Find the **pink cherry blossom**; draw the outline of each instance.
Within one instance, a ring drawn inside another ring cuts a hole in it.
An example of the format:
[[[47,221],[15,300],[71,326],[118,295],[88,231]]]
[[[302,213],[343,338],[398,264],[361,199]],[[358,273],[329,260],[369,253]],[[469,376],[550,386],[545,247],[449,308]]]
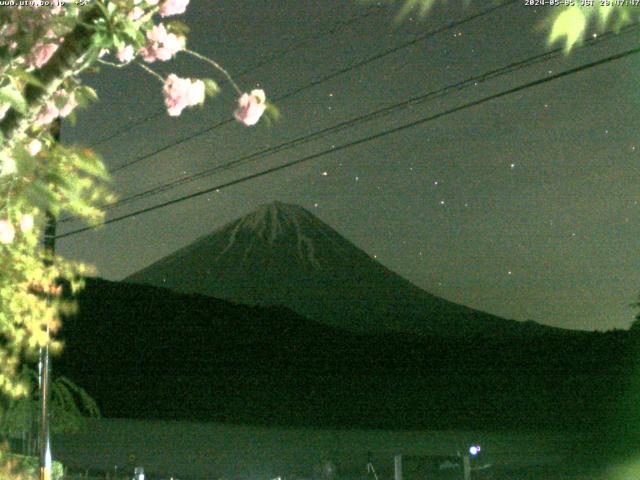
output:
[[[159,12],[162,17],[165,17],[184,13],[189,3],[189,0],[164,0],[160,7]]]
[[[234,113],[236,120],[247,126],[255,125],[259,120],[263,114],[266,108],[266,97],[264,91],[260,89],[255,89],[249,93],[244,93],[238,100],[238,104],[239,108]]]
[[[174,74],[170,74],[166,80],[163,89],[163,93],[165,97],[165,102],[170,116],[179,116],[184,108],[204,103],[205,98],[205,84],[200,80],[193,80],[186,78],[181,78]]]
[[[64,90],[60,90],[53,95],[53,98],[46,103],[43,109],[36,118],[35,124],[39,126],[46,125],[52,122],[56,117],[65,117],[69,115],[73,109],[77,106],[77,102],[73,93],[69,94]],[[60,102],[60,99],[64,99],[66,104],[61,108],[59,108],[55,105]]]
[[[129,63],[134,59],[135,55],[134,49],[132,45],[127,45],[117,51],[116,56],[119,61],[123,63]]]
[[[167,32],[164,24],[154,25],[146,34],[147,40],[147,45],[139,51],[145,61],[150,63],[156,60],[166,61],[172,58],[176,53],[184,48],[183,39],[172,33]]]
[[[0,220],[0,243],[7,244],[12,243],[15,237],[15,229],[11,223],[7,220]]]
[[[38,115],[35,120],[35,124],[39,126],[46,125],[52,122],[56,118],[58,117],[59,112],[53,101],[48,101]]]
[[[38,42],[34,46],[30,56],[30,64],[36,68],[40,68],[47,63],[56,51],[60,45],[53,43],[47,43]]]
[[[68,116],[77,106],[77,102],[73,93],[68,95],[63,91],[60,96],[66,96],[66,102],[64,106],[59,110],[59,116],[64,118]]]

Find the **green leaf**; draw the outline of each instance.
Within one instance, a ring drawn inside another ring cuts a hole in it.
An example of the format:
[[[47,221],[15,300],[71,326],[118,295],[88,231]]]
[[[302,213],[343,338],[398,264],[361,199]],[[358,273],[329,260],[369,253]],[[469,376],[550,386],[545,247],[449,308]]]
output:
[[[111,16],[116,12],[118,7],[117,6],[115,2],[109,2],[107,5],[107,11],[109,16]]]
[[[75,111],[72,111],[66,118],[66,119],[70,124],[73,127],[75,127],[77,123],[77,115]]]
[[[580,7],[576,6],[565,9],[554,20],[551,32],[547,43],[552,44],[564,37],[565,37],[565,53],[569,53],[573,46],[581,40],[586,30],[587,24],[587,19],[584,13]]]
[[[276,121],[280,119],[281,117],[281,113],[280,111],[275,104],[272,103],[267,101],[266,104],[265,114],[273,120]]]
[[[58,201],[53,193],[42,181],[37,180],[30,183],[25,190],[25,195],[30,199],[31,203],[45,211],[48,210],[57,216],[60,211],[60,206]]]
[[[27,104],[21,92],[16,88],[12,85],[7,85],[7,86],[0,88],[0,103],[9,104],[13,108],[21,113],[26,113],[27,109]]]
[[[437,0],[405,0],[403,5],[395,20],[397,22],[402,22],[414,9],[418,9],[418,17],[425,17]]]
[[[93,152],[89,150],[80,150],[82,151],[77,151],[73,158],[75,166],[82,171],[89,175],[102,180],[108,180],[109,176],[108,171],[97,155]]]
[[[84,102],[86,104],[89,102],[94,102],[98,100],[98,96],[95,90],[88,86],[79,86],[74,92],[75,97],[78,103]]]
[[[220,91],[220,88],[218,84],[213,79],[207,78],[205,78],[200,80],[204,81],[203,82],[205,86],[205,92],[207,96],[213,96],[217,95]]]
[[[13,73],[14,75],[29,84],[42,88],[45,88],[41,81],[32,74],[22,69],[16,69]]]
[[[31,156],[24,148],[20,147],[15,147],[12,152],[12,156],[16,164],[16,168],[19,175],[23,176],[29,176],[36,170],[37,164],[35,157]]]
[[[190,30],[188,26],[183,22],[179,20],[173,20],[165,23],[166,29],[168,32],[173,33],[179,36],[184,36],[188,34]]]
[[[112,42],[115,48],[119,50],[125,47],[127,45],[126,44],[118,35],[114,34],[113,36],[112,34]]]

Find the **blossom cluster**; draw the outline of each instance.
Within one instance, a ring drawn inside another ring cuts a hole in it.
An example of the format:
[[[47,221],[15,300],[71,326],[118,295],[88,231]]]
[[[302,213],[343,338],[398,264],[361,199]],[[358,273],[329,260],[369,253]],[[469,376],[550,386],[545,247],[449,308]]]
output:
[[[203,81],[199,80],[193,80],[186,78],[181,78],[174,74],[170,74],[166,80],[163,89],[165,100],[169,115],[173,116],[177,116],[181,114],[182,110],[186,107],[198,105],[203,103],[205,99],[205,86]]]
[[[38,115],[35,120],[35,125],[41,126],[49,124],[58,117],[63,118],[67,117],[74,109],[77,105],[77,103],[74,92],[69,93],[62,89],[55,93],[51,99],[46,103]]]

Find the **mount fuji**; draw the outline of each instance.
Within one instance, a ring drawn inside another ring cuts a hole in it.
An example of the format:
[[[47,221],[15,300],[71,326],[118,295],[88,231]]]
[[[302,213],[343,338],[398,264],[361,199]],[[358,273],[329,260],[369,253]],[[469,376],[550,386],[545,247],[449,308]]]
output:
[[[426,292],[382,265],[304,208],[296,205],[274,202],[261,206],[250,213],[215,230],[183,248],[126,278],[125,282],[164,287],[182,293],[202,294],[249,305],[277,305],[284,306],[308,318],[331,326],[362,333],[400,332],[415,335],[467,338],[482,336],[538,335],[560,333],[565,330],[544,326],[531,321],[525,322],[505,319],[449,301]]]

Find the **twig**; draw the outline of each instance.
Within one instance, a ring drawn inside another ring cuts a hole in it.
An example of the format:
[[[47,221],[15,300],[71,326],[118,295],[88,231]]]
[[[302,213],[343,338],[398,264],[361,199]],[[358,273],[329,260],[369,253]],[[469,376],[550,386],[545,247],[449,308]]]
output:
[[[211,65],[223,74],[240,96],[244,93],[235,82],[229,73],[221,66],[216,62],[194,51],[188,49],[184,49],[183,51],[193,56],[210,64]]]
[[[141,68],[153,76],[154,76],[163,84],[165,83],[165,79],[160,75],[156,72],[152,70],[152,69],[141,63],[137,62],[136,64]]]

